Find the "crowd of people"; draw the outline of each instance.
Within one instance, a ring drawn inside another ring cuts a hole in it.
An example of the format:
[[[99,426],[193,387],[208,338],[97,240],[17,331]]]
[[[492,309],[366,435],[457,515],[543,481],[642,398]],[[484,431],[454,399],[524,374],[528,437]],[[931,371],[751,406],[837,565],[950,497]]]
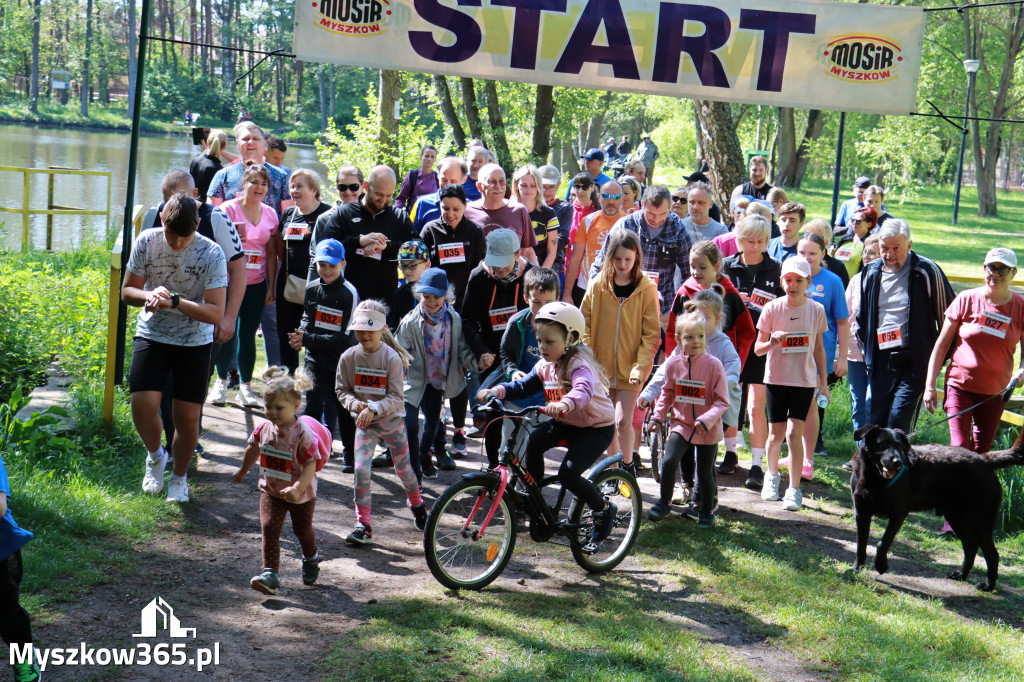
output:
[[[909,225],[886,212],[884,190],[859,177],[834,223],[808,217],[806,207],[770,185],[767,159],[756,155],[726,206],[717,207],[711,181],[699,171],[674,191],[653,181],[658,151],[647,133],[634,151],[627,136],[581,154],[584,170],[565,181],[559,167],[523,165],[509,178],[480,140],[473,140],[463,156],[444,156],[429,145],[402,181],[390,167],[341,166],[336,175],[337,204],[322,201],[322,180],[316,171],[284,167],[285,145],[246,120],[235,128],[238,157],[225,155],[225,134],[215,130],[188,173],[171,169],[163,184],[163,202],[154,208],[132,250],[121,296],[141,308],[129,377],[133,418],[147,450],[143,490],[160,494],[169,455],[174,458],[167,499],[188,502],[187,471],[198,442],[203,401],[255,405],[256,328],[262,327],[268,365],[262,399],[266,418],[252,433],[237,482],[259,461],[264,570],[250,581],[253,588],[272,595],[278,586],[279,538],[285,514],[290,514],[303,551],[303,582],[316,581],[319,560],[312,528],[317,472],[330,456],[332,433],[340,435],[343,472],[352,473],[356,525],[346,540],[356,546],[372,542],[370,482],[373,467],[393,466],[405,491],[415,527],[422,530],[428,513],[420,486],[467,457],[466,437],[482,437],[488,467],[498,466],[502,428],[476,429],[466,421],[469,404],[495,397],[544,408],[526,444],[526,467],[539,479],[547,450],[570,442],[557,475],[564,486],[594,510],[593,545],[606,538],[616,509],[582,475],[602,454],[622,454],[622,467],[639,474],[641,429],[670,424],[658,499],[647,515],[659,521],[677,504],[703,528],[716,525],[718,475],[735,475],[746,422],[752,456],[743,485],[795,512],[802,507],[801,482],[813,479],[815,458],[826,455],[821,429],[836,382],[847,376],[855,429],[869,422],[911,432],[921,406],[937,408],[936,378],[951,354],[944,406],[950,415],[1005,386],[1014,374],[1013,351],[1021,343],[1024,297],[1009,291],[1017,260],[1010,249],[993,249],[984,260],[985,285],[956,297],[940,266],[914,250]],[[985,453],[991,446],[999,413],[990,407],[950,422],[955,443]],[[445,402],[453,431],[449,442],[445,426]]]

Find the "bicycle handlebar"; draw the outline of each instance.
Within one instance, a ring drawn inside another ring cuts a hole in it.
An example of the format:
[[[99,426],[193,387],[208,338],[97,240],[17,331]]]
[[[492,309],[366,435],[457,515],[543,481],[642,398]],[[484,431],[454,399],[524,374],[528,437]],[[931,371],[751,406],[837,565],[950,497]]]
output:
[[[480,404],[485,408],[501,412],[505,417],[515,417],[524,416],[532,412],[539,413],[543,408],[543,406],[528,406],[517,411],[507,409],[499,398],[492,396],[486,402]]]

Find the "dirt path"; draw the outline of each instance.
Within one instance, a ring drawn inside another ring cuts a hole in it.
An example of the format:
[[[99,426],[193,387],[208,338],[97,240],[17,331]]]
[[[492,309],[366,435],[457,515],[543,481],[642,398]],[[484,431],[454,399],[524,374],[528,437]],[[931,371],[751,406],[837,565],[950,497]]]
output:
[[[300,550],[287,523],[282,538],[281,588],[274,598],[252,592],[247,581],[261,569],[257,477],[253,471],[242,485],[231,481],[259,412],[206,407],[203,442],[207,453],[191,483],[192,499],[182,531],[161,533],[156,540],[139,548],[134,575],[114,578],[71,607],[61,620],[37,629],[37,643],[49,647],[131,647],[143,642],[187,642],[189,650],[219,644],[219,664],[203,672],[204,679],[254,680],[271,670],[277,680],[315,680],[314,666],[345,633],[362,622],[365,603],[400,594],[413,594],[435,584],[423,560],[422,535],[414,528],[394,471],[374,471],[374,546],[354,549],[343,542],[353,525],[351,474],[342,474],[339,460],[332,460],[321,473],[315,525],[320,551],[325,558],[317,585],[307,588],[300,581]],[[713,642],[727,646],[737,659],[774,679],[819,680],[818,673],[804,669],[792,655],[749,633],[740,620],[705,601],[700,594],[688,593],[629,559],[618,570],[629,572],[668,603],[667,617]],[[820,511],[796,518],[741,487],[743,475],[720,477],[720,498],[724,516],[786,517],[787,532],[800,536],[824,554],[846,562],[853,556],[853,533],[838,518],[849,511],[809,501],[806,506]],[[543,572],[534,571],[535,544],[525,541],[517,544],[516,558],[497,584],[516,589],[557,590],[580,581],[581,571],[566,550],[546,552]],[[945,598],[969,606],[974,588],[938,578],[933,566],[925,573],[899,553],[906,546],[898,543],[891,559],[892,573],[881,579],[899,589]],[[200,675],[186,667],[109,667],[90,678],[74,667],[49,668],[47,680],[115,679],[119,680],[196,679]],[[183,627],[196,629],[196,639],[139,639],[141,610],[158,596],[172,606]],[[461,474],[479,467],[481,457],[473,448],[469,458],[460,463],[460,470],[424,482],[424,495],[429,504]],[[645,511],[655,499],[656,483],[646,476],[641,479]]]

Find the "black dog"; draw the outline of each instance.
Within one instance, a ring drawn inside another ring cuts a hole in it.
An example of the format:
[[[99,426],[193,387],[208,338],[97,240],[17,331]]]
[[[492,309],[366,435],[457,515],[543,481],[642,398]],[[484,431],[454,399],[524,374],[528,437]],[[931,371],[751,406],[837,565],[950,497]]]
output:
[[[996,469],[1024,463],[1024,429],[1011,450],[995,451],[982,455],[958,447],[938,445],[911,446],[907,436],[900,430],[867,425],[856,431],[855,437],[863,442],[854,457],[851,484],[857,529],[856,570],[866,564],[866,548],[873,516],[888,517],[889,522],[876,550],[875,567],[880,574],[888,570],[888,552],[896,535],[910,512],[934,509],[937,515],[944,516],[961,541],[964,554],[963,567],[947,576],[956,580],[967,580],[980,547],[987,564],[987,579],[977,585],[980,590],[993,590],[997,581],[999,556],[994,543],[993,534],[1002,498],[1002,488],[995,473]]]

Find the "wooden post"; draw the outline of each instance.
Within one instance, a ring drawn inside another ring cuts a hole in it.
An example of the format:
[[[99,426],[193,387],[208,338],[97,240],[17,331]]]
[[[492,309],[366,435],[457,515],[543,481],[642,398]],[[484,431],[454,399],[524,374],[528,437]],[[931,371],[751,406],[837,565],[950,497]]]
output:
[[[53,221],[54,217],[52,213],[47,213],[46,218],[46,251],[52,251]],[[48,189],[47,210],[54,210],[54,193],[55,177],[53,173],[47,174],[48,184]]]

